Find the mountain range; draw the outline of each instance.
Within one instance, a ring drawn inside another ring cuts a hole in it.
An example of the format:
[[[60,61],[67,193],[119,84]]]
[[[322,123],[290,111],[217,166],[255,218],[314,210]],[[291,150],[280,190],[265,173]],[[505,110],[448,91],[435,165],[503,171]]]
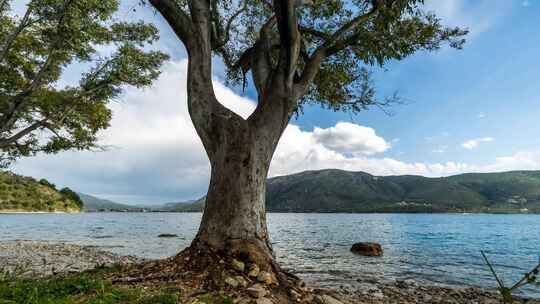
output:
[[[517,171],[497,173],[474,173],[435,178],[411,175],[393,176],[376,176],[363,172],[352,172],[333,169],[310,171],[290,175],[271,178],[267,180],[266,207],[269,212],[536,212],[540,213],[540,171]],[[81,193],[76,194],[68,188],[57,190],[55,186],[44,179],[40,180],[0,171],[0,211],[62,211],[75,212],[79,210],[84,202],[84,211],[116,211],[197,212],[203,210],[205,197],[192,201],[149,206],[136,206],[122,204]]]
[[[333,169],[328,170],[308,171],[292,175],[270,178],[267,182],[266,205],[269,212],[540,212],[540,171],[519,171],[496,173],[473,173],[437,178],[410,175],[396,176],[376,176],[363,172],[352,172]],[[168,210],[181,212],[200,211],[204,208],[204,198],[190,203],[179,203]]]
[[[77,193],[83,202],[83,210],[88,212],[119,211],[141,211],[143,208],[135,206],[124,204],[117,203],[106,199],[99,198],[95,196],[87,194],[81,193]]]

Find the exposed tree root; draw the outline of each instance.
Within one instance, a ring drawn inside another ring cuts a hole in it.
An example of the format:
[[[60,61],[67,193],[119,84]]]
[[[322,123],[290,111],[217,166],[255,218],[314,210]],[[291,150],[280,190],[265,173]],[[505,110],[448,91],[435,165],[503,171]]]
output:
[[[313,303],[324,303],[318,295],[316,290],[305,287],[302,281],[297,277],[281,269],[270,255],[249,243],[235,244],[226,252],[214,250],[195,241],[193,245],[171,258],[130,266],[113,275],[112,279],[115,284],[137,286],[154,289],[172,288],[179,291],[182,303],[238,303],[245,304],[254,303],[258,304]]]

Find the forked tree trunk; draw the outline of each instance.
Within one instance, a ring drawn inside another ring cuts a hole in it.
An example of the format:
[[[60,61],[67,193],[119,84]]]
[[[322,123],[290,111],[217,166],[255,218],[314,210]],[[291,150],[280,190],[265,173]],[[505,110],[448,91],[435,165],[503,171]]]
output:
[[[204,145],[211,164],[211,178],[200,228],[192,246],[206,246],[225,255],[233,256],[250,263],[256,263],[259,267],[269,271],[277,271],[267,231],[265,202],[266,180],[271,160],[278,142],[291,116],[290,104],[283,99],[283,91],[276,85],[276,93],[267,98],[263,106],[259,106],[249,119],[245,120],[220,106],[215,106],[208,112],[198,113],[196,109],[204,109],[200,106],[196,107],[195,103],[220,104],[216,102],[210,103],[204,100],[215,98],[213,94],[206,94],[213,89],[199,87],[202,81],[192,74],[188,81],[190,104],[190,115]],[[200,71],[193,59],[187,72]]]
[[[265,202],[266,179],[271,159],[280,137],[288,122],[295,104],[293,90],[292,72],[285,65],[288,60],[283,59],[279,69],[272,72],[266,56],[259,56],[260,61],[267,64],[254,64],[253,69],[258,71],[256,79],[259,95],[258,107],[247,121],[217,102],[212,83],[212,45],[209,1],[189,1],[190,16],[184,14],[172,0],[149,0],[160,11],[185,45],[188,52],[188,109],[196,130],[203,144],[211,163],[211,178],[202,221],[197,235],[189,249],[207,249],[259,264],[263,268],[277,270],[267,232]]]
[[[196,241],[205,243],[213,248],[263,265],[269,263],[268,259],[272,259],[272,252],[267,232],[265,202],[266,178],[271,157],[273,150],[263,143],[258,143],[248,130],[233,130],[227,136],[227,141],[220,144],[220,149],[215,155],[211,156],[211,178],[203,216]]]

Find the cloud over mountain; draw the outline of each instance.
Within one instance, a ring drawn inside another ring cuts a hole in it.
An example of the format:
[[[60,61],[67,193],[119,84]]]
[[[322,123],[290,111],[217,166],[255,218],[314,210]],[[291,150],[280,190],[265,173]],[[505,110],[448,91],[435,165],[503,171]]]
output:
[[[150,89],[142,90],[129,87],[119,103],[112,103],[113,117],[110,128],[101,134],[101,143],[110,147],[106,152],[68,152],[51,156],[42,155],[22,160],[15,167],[15,172],[40,178],[44,177],[60,185],[66,185],[84,193],[95,194],[124,203],[142,203],[161,202],[195,198],[206,192],[210,171],[208,159],[188,114],[186,90],[186,60],[166,63],[160,77]],[[290,174],[306,170],[334,168],[356,171],[365,171],[375,175],[418,174],[429,176],[441,176],[464,172],[504,170],[519,168],[540,168],[540,154],[519,153],[512,156],[499,158],[492,164],[481,166],[449,161],[441,163],[407,162],[383,156],[391,147],[389,142],[377,134],[373,128],[346,122],[340,122],[327,128],[316,127],[311,130],[304,130],[293,123],[287,127],[275,153],[270,170],[270,176]],[[247,98],[239,96],[216,80],[213,86],[219,101],[245,118],[255,109],[255,103]]]
[[[319,143],[331,150],[337,151],[341,153],[351,153],[357,155],[371,155],[383,152],[390,148],[390,144],[386,142],[384,138],[377,136],[375,130],[371,128],[347,122],[339,122],[333,127],[327,128],[325,129],[316,127],[313,132],[314,139]]]

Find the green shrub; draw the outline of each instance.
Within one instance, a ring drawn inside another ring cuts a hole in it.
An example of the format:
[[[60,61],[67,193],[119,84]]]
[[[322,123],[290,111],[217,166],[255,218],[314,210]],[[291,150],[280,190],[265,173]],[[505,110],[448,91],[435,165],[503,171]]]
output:
[[[55,190],[56,190],[56,188],[55,184],[50,183],[49,181],[45,179],[43,179],[39,180],[39,182],[40,184],[51,188]]]
[[[83,202],[77,193],[73,191],[69,188],[66,187],[62,189],[61,188],[60,192],[63,196],[75,202],[79,208],[82,208],[83,206]]]

